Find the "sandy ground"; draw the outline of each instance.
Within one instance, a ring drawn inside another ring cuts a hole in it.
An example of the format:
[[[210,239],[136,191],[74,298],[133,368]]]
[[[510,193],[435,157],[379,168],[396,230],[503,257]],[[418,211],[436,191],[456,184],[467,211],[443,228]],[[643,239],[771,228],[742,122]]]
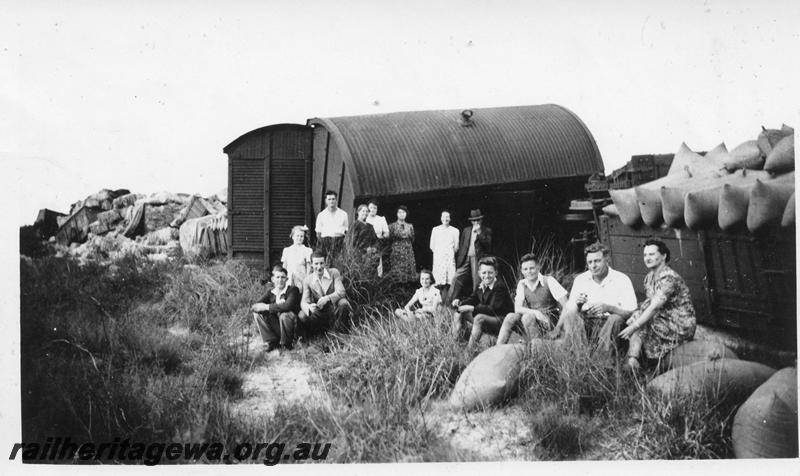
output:
[[[465,412],[454,409],[445,401],[433,402],[425,417],[427,422],[435,428],[438,435],[447,440],[457,450],[468,451],[483,459],[494,461],[532,460],[534,442],[527,426],[524,412],[517,406],[512,405],[481,411]]]
[[[253,339],[250,344],[250,352],[255,358],[252,370],[246,373],[243,386],[244,398],[236,402],[234,411],[266,416],[272,416],[279,405],[301,404],[307,407],[321,406],[330,407],[331,403],[328,393],[322,386],[320,378],[308,364],[294,357],[293,352],[277,351],[263,353],[259,339]]]

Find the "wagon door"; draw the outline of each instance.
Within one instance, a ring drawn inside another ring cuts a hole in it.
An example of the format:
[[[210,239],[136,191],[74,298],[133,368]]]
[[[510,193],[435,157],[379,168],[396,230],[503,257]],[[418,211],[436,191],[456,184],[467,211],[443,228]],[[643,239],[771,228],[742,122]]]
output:
[[[283,248],[291,244],[290,233],[292,227],[298,225],[307,225],[313,229],[313,223],[309,223],[310,198],[309,194],[312,153],[312,129],[308,127],[292,127],[272,132],[267,174],[267,234],[268,252],[266,258],[269,265],[279,261]]]

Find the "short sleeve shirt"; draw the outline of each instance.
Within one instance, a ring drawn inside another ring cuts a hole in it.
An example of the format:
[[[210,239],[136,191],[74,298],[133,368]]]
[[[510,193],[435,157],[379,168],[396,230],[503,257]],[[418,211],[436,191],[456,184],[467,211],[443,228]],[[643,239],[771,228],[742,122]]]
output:
[[[599,283],[595,282],[590,271],[583,272],[575,278],[572,289],[570,293],[570,301],[574,302],[579,294],[584,293],[588,296],[588,302],[596,302],[613,305],[627,311],[634,311],[637,307],[636,296],[630,279],[624,274],[613,269],[609,268],[607,276]]]
[[[323,237],[339,237],[344,236],[348,228],[348,216],[346,212],[340,208],[338,208],[333,212],[331,212],[326,208],[319,213],[316,220],[315,231]]]

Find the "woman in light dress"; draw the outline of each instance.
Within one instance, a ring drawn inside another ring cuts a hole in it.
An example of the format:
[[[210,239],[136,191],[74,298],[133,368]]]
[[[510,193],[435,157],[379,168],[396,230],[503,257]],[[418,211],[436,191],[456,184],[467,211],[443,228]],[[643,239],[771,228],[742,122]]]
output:
[[[370,224],[374,229],[375,234],[377,238],[377,248],[380,258],[377,270],[378,276],[380,277],[389,270],[389,252],[388,239],[390,234],[387,221],[384,216],[377,215],[378,209],[378,201],[372,198],[368,203],[368,214],[366,219],[366,223]]]
[[[312,249],[304,244],[308,228],[305,226],[293,226],[290,236],[293,241],[292,245],[283,249],[281,260],[283,266],[288,272],[288,283],[299,288],[301,291],[303,288],[303,280],[311,271],[311,257]]]
[[[441,213],[441,225],[434,227],[431,232],[430,244],[430,248],[433,253],[433,259],[432,274],[435,282],[440,283],[436,286],[443,292],[443,301],[446,302],[447,291],[451,282],[454,278],[456,269],[455,264],[455,254],[459,245],[459,230],[449,224],[451,219],[449,211],[445,210]]]
[[[395,309],[395,315],[400,318],[407,321],[412,321],[416,319],[425,319],[432,318],[438,307],[442,301],[440,293],[433,285],[435,282],[432,274],[430,270],[424,269],[420,273],[419,280],[421,287],[417,290],[413,296],[403,309]],[[414,304],[419,304],[419,308],[412,310]]]

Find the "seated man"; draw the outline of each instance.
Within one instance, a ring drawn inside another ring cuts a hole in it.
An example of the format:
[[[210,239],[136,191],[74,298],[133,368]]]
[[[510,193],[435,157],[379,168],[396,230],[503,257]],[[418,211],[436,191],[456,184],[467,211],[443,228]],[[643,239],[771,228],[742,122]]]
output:
[[[460,337],[464,321],[471,324],[471,332],[467,349],[473,349],[481,337],[483,332],[497,333],[502,325],[504,316],[513,310],[514,306],[508,290],[502,283],[497,280],[497,265],[495,259],[491,257],[485,257],[478,262],[478,274],[481,280],[480,286],[467,298],[463,302],[458,299],[453,300],[453,305],[456,309],[453,315],[453,331],[456,337]]]
[[[616,339],[623,325],[637,307],[636,296],[630,279],[624,274],[608,267],[608,249],[600,243],[595,243],[586,247],[584,251],[588,270],[575,277],[569,299],[560,316],[559,321],[550,337],[556,337],[563,331],[565,340],[585,346],[588,342],[584,319],[592,321],[595,325],[603,323],[598,335],[597,350],[602,357],[610,357],[617,344]]]
[[[553,329],[558,313],[559,308],[563,309],[567,301],[567,292],[554,277],[540,274],[540,267],[536,255],[529,253],[523,256],[520,261],[520,270],[523,277],[517,285],[514,303],[514,312],[505,316],[498,336],[497,345],[506,344],[513,330],[522,331],[528,341],[534,338],[541,337]]]
[[[268,352],[280,347],[291,350],[293,341],[295,325],[300,306],[300,291],[296,286],[288,285],[288,271],[280,265],[275,265],[272,270],[271,275],[272,288],[256,303],[251,306],[256,324]]]
[[[304,331],[311,331],[331,329],[339,329],[345,325],[351,312],[351,307],[346,298],[346,292],[339,271],[334,268],[326,268],[326,252],[317,250],[311,254],[311,263],[312,273],[304,279],[302,300],[300,304],[301,310],[298,317],[300,324]]]

